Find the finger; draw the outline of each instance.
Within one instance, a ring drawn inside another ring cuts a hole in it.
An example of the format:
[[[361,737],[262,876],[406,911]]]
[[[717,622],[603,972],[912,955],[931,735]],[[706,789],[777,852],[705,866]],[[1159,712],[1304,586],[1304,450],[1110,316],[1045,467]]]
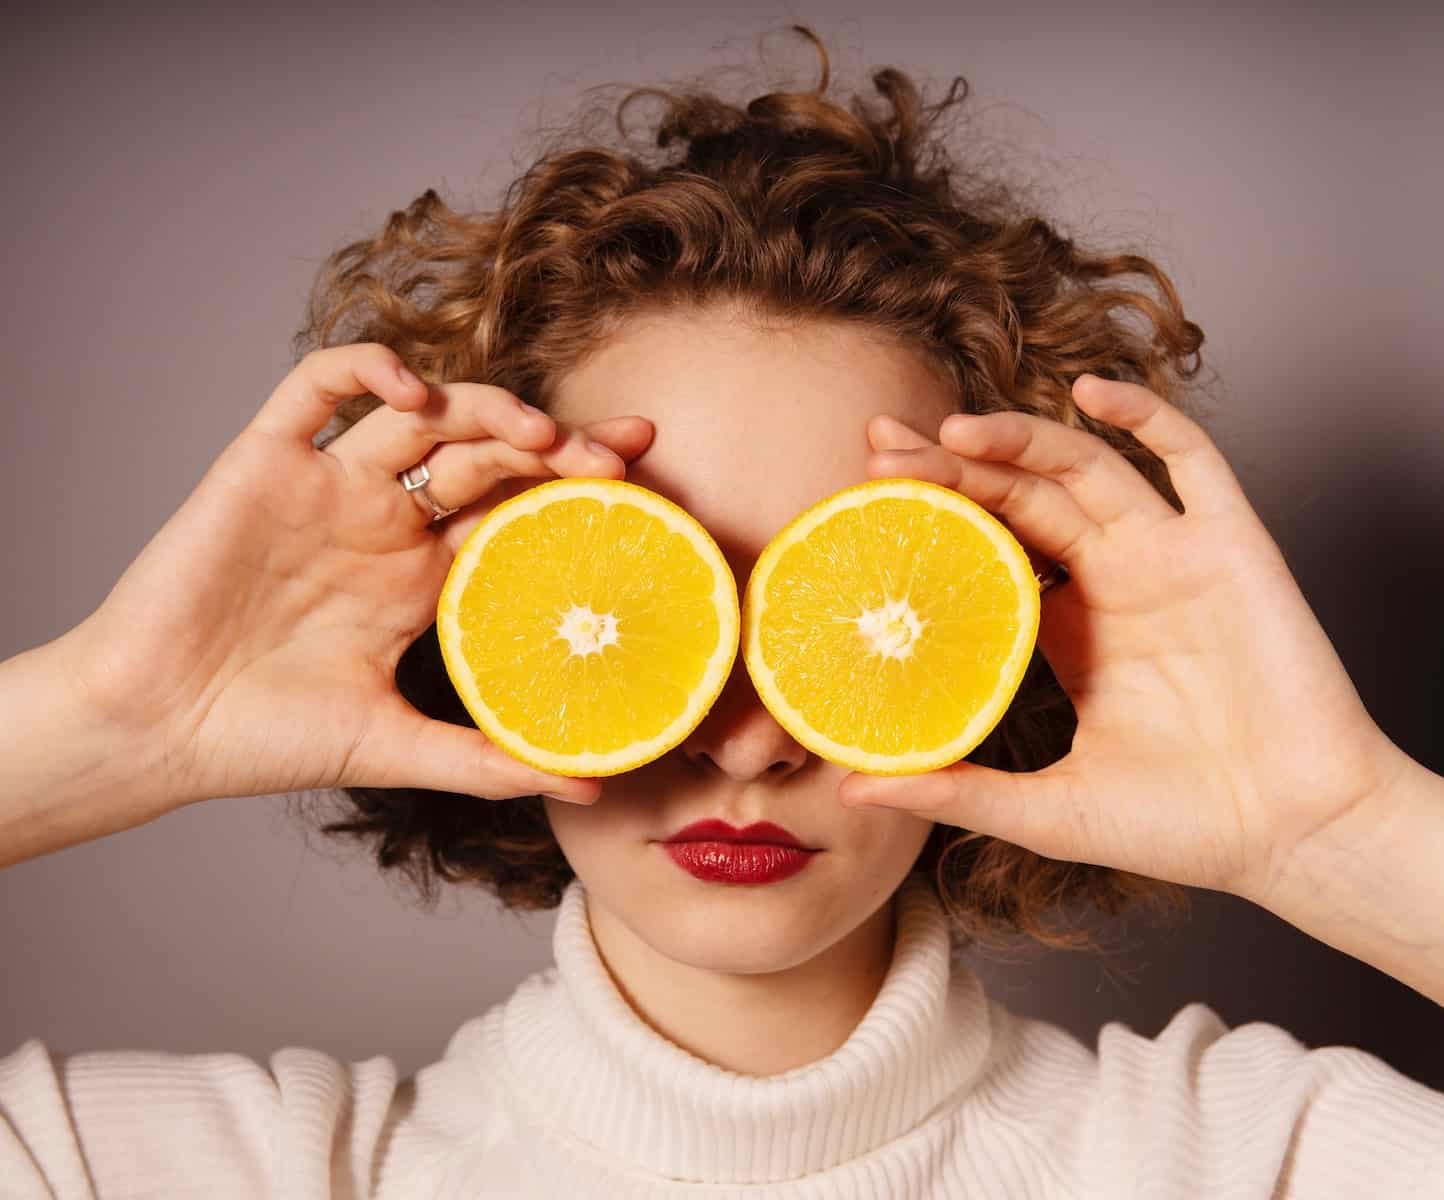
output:
[[[1144,386],[1127,382],[1106,380],[1086,373],[1073,383],[1074,401],[1090,416],[1127,430],[1162,459],[1185,510],[1196,512],[1215,512],[1248,503],[1239,482],[1220,450],[1199,424]]]
[[[497,438],[450,442],[438,446],[426,459],[430,480],[426,488],[443,507],[461,509],[488,496],[504,480],[515,477],[543,477],[571,476],[617,478],[625,475],[625,456],[634,456],[650,438],[650,423],[639,417],[617,419],[617,425],[593,439],[590,429],[560,426],[554,442],[540,450],[519,449]],[[427,514],[431,511],[422,498],[417,497]],[[618,444],[614,450],[603,438]]]
[[[600,781],[554,775],[536,770],[506,753],[477,729],[429,719],[398,697],[385,706],[349,761],[340,785],[386,788],[421,788],[453,792],[489,799],[502,799],[544,793],[569,802],[591,804],[600,796]]]
[[[1031,413],[1001,411],[984,414],[952,414],[941,425],[938,439],[949,451],[969,459],[1008,463],[1063,486],[1092,521],[1104,528],[1126,517],[1144,517],[1156,520],[1177,517],[1176,511],[1122,454],[1095,435]]]
[[[845,776],[838,788],[838,800],[846,807],[873,805],[904,810],[943,823],[993,836],[1045,856],[1064,861],[1097,862],[1096,821],[1088,818],[1090,798],[1081,787],[1066,757],[1040,771],[1016,774],[963,761],[921,775],[885,777],[856,772]]]
[[[430,386],[425,404],[415,412],[401,412],[382,406],[367,414],[325,448],[345,463],[393,476],[422,461],[439,444],[494,437],[523,450],[539,450],[549,446],[556,435],[556,422],[549,416],[527,405],[511,391],[491,385],[457,382]]]
[[[328,423],[340,401],[348,397],[370,393],[381,399],[396,416],[419,408],[426,402],[427,386],[408,373],[396,352],[379,343],[358,343],[310,351],[281,382],[247,425],[250,430],[312,445],[312,439]]]
[[[1056,561],[1066,561],[1073,571],[1087,542],[1100,531],[1063,486],[1009,464],[973,461],[954,454],[908,429],[904,433],[887,427],[885,418],[874,418],[883,441],[918,441],[916,448],[879,450],[868,460],[867,469],[872,478],[904,477],[921,479],[957,490],[1003,519],[1021,543]]]
[[[935,441],[898,419],[886,414],[880,414],[870,419],[866,427],[871,446],[878,451],[893,449],[913,449],[935,444]]]
[[[444,538],[455,553],[472,530],[494,506],[532,486],[536,479],[546,480],[560,477],[625,478],[627,461],[637,456],[652,442],[652,423],[639,415],[609,419],[579,428],[561,427],[556,444],[542,451],[521,451],[497,441],[454,443],[437,448],[427,462],[433,477],[428,489],[441,505],[462,510],[447,519]],[[415,497],[428,522],[432,514],[422,497]]]

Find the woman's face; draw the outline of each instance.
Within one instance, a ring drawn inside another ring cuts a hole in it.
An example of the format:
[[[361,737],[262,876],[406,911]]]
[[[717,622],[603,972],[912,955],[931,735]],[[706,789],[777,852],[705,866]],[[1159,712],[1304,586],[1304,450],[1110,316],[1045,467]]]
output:
[[[778,724],[758,698],[739,651],[727,685],[697,730],[667,755],[638,769],[603,779],[600,799],[589,807],[546,799],[549,822],[568,861],[586,888],[594,931],[605,921],[611,938],[634,939],[673,962],[725,973],[770,973],[808,962],[878,915],[918,858],[933,822],[899,810],[844,810],[835,793],[847,771],[807,751]],[[615,415],[641,414],[656,426],[652,445],[629,463],[626,478],[677,502],[711,533],[732,566],[740,592],[766,543],[802,510],[839,489],[868,480],[868,418],[887,413],[931,438],[954,405],[951,391],[917,354],[840,324],[809,324],[795,331],[762,329],[738,309],[718,307],[697,314],[635,317],[580,367],[556,381],[548,409],[558,421],[579,425]],[[788,829],[804,846],[819,848],[805,869],[780,881],[754,885],[702,882],[673,862],[661,843],[692,821],[713,816],[740,827],[764,819]]]

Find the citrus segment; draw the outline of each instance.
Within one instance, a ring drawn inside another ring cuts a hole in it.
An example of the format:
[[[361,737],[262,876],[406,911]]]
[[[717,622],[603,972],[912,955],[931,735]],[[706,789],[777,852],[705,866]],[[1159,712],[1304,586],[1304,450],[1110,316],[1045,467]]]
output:
[[[672,749],[696,727],[722,690],[738,651],[740,617],[735,578],[710,533],[686,511],[648,488],[612,479],[568,478],[541,483],[494,507],[470,534],[455,558],[437,604],[438,639],[451,682],[479,728],[513,757],[556,775],[604,776],[636,768]]]
[[[987,736],[1009,706],[1033,652],[1040,614],[1039,586],[1026,552],[1002,523],[973,501],[949,488],[913,479],[881,479],[849,487],[819,502],[790,522],[765,548],[750,576],[742,606],[742,655],[760,698],[784,728],[816,754],[847,768],[877,774],[904,774],[933,770],[962,758]]]

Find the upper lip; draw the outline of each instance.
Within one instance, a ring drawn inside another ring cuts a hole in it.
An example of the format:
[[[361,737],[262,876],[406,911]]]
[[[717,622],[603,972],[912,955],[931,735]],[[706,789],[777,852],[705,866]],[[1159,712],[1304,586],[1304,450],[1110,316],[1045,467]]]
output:
[[[674,833],[666,842],[717,841],[740,843],[775,844],[807,849],[796,837],[778,825],[764,821],[751,824],[741,829],[737,829],[724,820],[712,818],[693,822]]]

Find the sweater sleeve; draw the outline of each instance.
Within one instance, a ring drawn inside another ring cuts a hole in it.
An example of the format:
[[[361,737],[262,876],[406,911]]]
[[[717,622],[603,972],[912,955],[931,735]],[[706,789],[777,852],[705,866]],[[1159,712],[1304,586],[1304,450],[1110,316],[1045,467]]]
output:
[[[369,1196],[397,1087],[394,1063],[383,1056],[346,1066],[320,1051],[290,1047],[271,1054],[268,1067],[235,1053],[186,1054],[131,1050],[60,1055],[33,1037],[0,1061],[0,1193],[9,1200],[120,1200],[131,1197],[334,1197],[344,1200]]]
[[[1097,1112],[1113,1114],[1107,1154],[1123,1176],[1135,1182],[1130,1195],[1271,1196],[1309,1198],[1387,1196],[1395,1200],[1444,1199],[1444,1095],[1405,1076],[1369,1052],[1343,1045],[1309,1049],[1281,1027],[1257,1021],[1230,1030],[1206,1004],[1190,1003],[1178,1011],[1157,1038],[1147,1038],[1114,1021],[1099,1033]]]

